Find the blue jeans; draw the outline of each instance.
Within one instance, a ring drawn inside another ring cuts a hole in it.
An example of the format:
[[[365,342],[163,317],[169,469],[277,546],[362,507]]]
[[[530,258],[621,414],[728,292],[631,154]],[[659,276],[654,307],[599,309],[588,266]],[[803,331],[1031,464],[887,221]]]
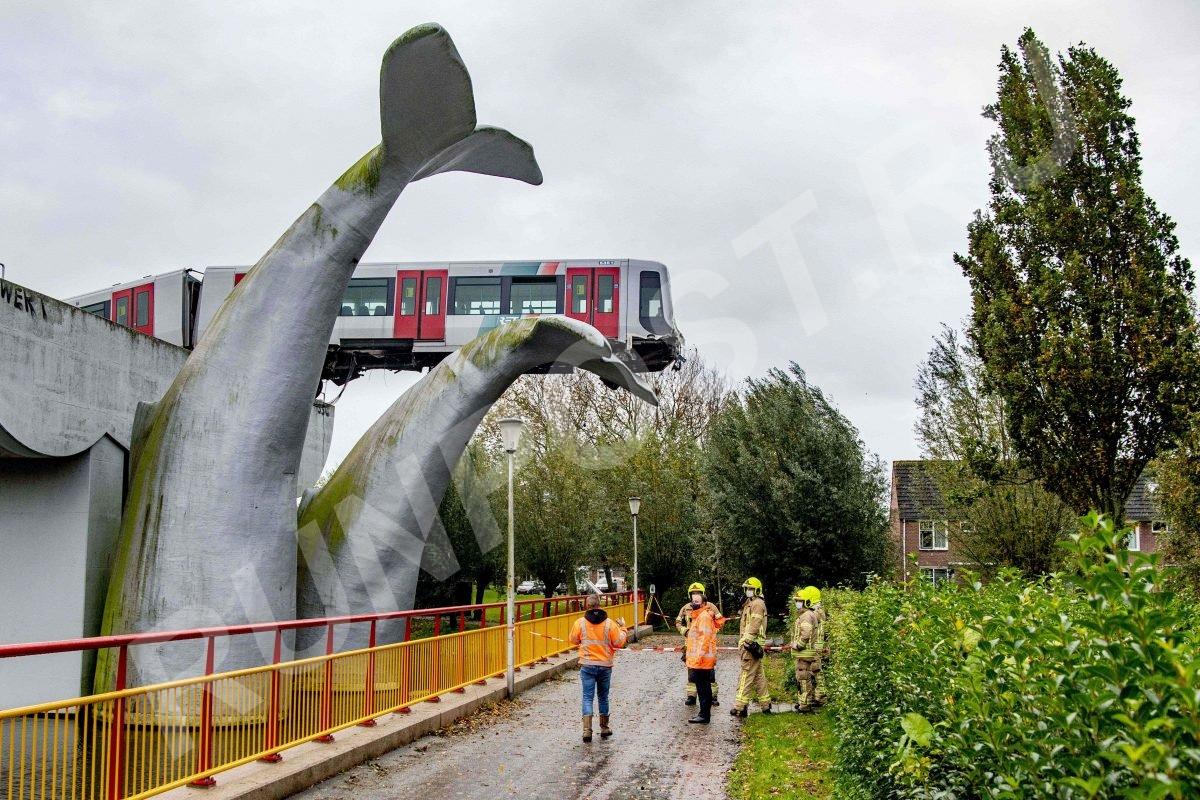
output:
[[[612,668],[598,665],[583,665],[580,670],[582,690],[582,715],[590,717],[593,713],[593,694],[598,695],[599,701],[599,713],[603,715],[609,714],[609,696]]]

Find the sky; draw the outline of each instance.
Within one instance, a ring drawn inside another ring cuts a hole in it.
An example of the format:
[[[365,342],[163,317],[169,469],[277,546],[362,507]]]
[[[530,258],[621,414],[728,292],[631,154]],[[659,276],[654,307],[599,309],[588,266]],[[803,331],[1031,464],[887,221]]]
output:
[[[642,258],[664,262],[671,272],[677,321],[689,343],[734,383],[795,361],[840,406],[871,450],[886,460],[917,457],[913,379],[941,324],[959,325],[969,310],[968,287],[951,256],[966,247],[966,223],[987,200],[986,140],[993,130],[980,109],[994,98],[1000,47],[1031,25],[1053,52],[1085,40],[1121,71],[1141,137],[1146,189],[1176,222],[1185,255],[1200,257],[1200,154],[1194,129],[1200,116],[1200,5],[1190,2],[940,2],[804,3],[488,2],[97,3],[8,0],[0,5],[0,257],[11,280],[62,298],[181,267],[254,263],[331,181],[378,141],[378,64],[389,42],[414,25],[433,20],[447,28],[472,75],[480,123],[504,126],[533,144],[546,181],[540,187],[459,172],[411,184],[398,202],[363,261],[598,258]],[[374,372],[350,384],[338,403],[331,465],[417,376]]]

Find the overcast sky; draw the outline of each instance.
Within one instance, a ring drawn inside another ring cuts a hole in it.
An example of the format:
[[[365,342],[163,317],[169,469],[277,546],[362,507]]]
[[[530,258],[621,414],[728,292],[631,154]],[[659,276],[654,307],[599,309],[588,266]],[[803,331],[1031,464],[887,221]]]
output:
[[[253,263],[331,181],[379,140],[377,78],[380,56],[394,38],[413,25],[434,20],[446,26],[472,74],[480,122],[507,127],[533,144],[546,179],[541,187],[464,174],[438,176],[407,188],[364,261],[646,257],[671,268],[678,321],[687,339],[734,381],[795,360],[845,410],[871,449],[887,460],[916,456],[912,379],[940,322],[958,323],[968,311],[967,285],[950,256],[965,247],[965,224],[987,198],[984,143],[992,128],[979,112],[994,96],[999,48],[1030,24],[1054,52],[1083,39],[1116,64],[1134,104],[1149,192],[1176,221],[1185,253],[1195,258],[1200,237],[1199,159],[1195,126],[1200,115],[1200,6],[1192,2],[859,3],[857,12],[815,2],[732,4],[627,2],[75,3],[0,2],[0,257],[11,279],[60,298],[180,267]],[[335,461],[415,376],[375,373],[350,385],[338,408]]]

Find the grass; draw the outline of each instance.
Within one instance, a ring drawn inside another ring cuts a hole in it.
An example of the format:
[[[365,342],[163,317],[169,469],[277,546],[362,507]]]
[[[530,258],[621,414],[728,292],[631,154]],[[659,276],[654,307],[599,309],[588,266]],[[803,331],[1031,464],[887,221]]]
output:
[[[730,800],[748,800],[762,798],[786,798],[790,800],[825,800],[833,796],[833,782],[831,773],[832,739],[829,709],[811,714],[780,713],[750,715],[744,722],[744,744],[728,776],[727,791]]]

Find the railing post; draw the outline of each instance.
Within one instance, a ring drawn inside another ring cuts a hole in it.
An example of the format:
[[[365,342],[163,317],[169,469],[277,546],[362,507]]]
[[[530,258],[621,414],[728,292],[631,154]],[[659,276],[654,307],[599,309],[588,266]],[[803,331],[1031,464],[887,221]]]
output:
[[[412,682],[411,678],[412,646],[400,648],[399,671],[401,706],[395,712],[404,714],[411,713],[411,709],[408,704],[410,699]],[[411,642],[412,624],[412,615],[406,615],[405,620],[404,642]]]
[[[440,703],[439,693],[441,686],[441,644],[439,640],[441,633],[441,615],[435,615],[431,643],[432,651],[431,668],[433,684],[430,689],[430,693],[425,700],[431,703]]]
[[[121,800],[124,796],[125,705],[125,697],[118,697],[114,702],[109,733],[108,772],[108,800]],[[122,692],[126,687],[128,651],[127,645],[123,645],[119,648],[117,670],[114,689]]]
[[[203,773],[211,767],[213,731],[213,682],[207,679],[203,685],[200,731],[200,739],[197,755],[197,773]],[[215,637],[210,635],[206,639],[205,676],[209,677],[213,675],[215,664]],[[192,781],[189,785],[197,787],[210,787],[216,784],[215,777],[207,776]]]
[[[375,676],[377,635],[377,621],[373,618],[370,623],[368,656],[366,674],[366,683],[364,693],[364,717],[371,717],[374,712]],[[359,724],[363,727],[373,727],[377,724],[372,717]]]
[[[458,631],[463,633],[466,629],[466,614],[463,610],[459,612]]]
[[[334,736],[327,731],[332,727],[332,698],[333,664],[332,658],[334,633],[333,624],[327,622],[326,651],[326,659],[324,667],[324,678],[321,696],[320,729],[327,732],[317,737],[314,741],[325,743],[330,743],[334,741]]]
[[[271,673],[268,707],[268,711],[264,727],[264,751],[270,751],[278,745],[278,728],[280,713],[280,682],[279,665],[281,660],[282,638],[282,630],[278,628],[275,632],[272,664],[274,668]],[[283,760],[282,754],[277,752],[269,753],[257,760],[268,763],[277,763]]]

